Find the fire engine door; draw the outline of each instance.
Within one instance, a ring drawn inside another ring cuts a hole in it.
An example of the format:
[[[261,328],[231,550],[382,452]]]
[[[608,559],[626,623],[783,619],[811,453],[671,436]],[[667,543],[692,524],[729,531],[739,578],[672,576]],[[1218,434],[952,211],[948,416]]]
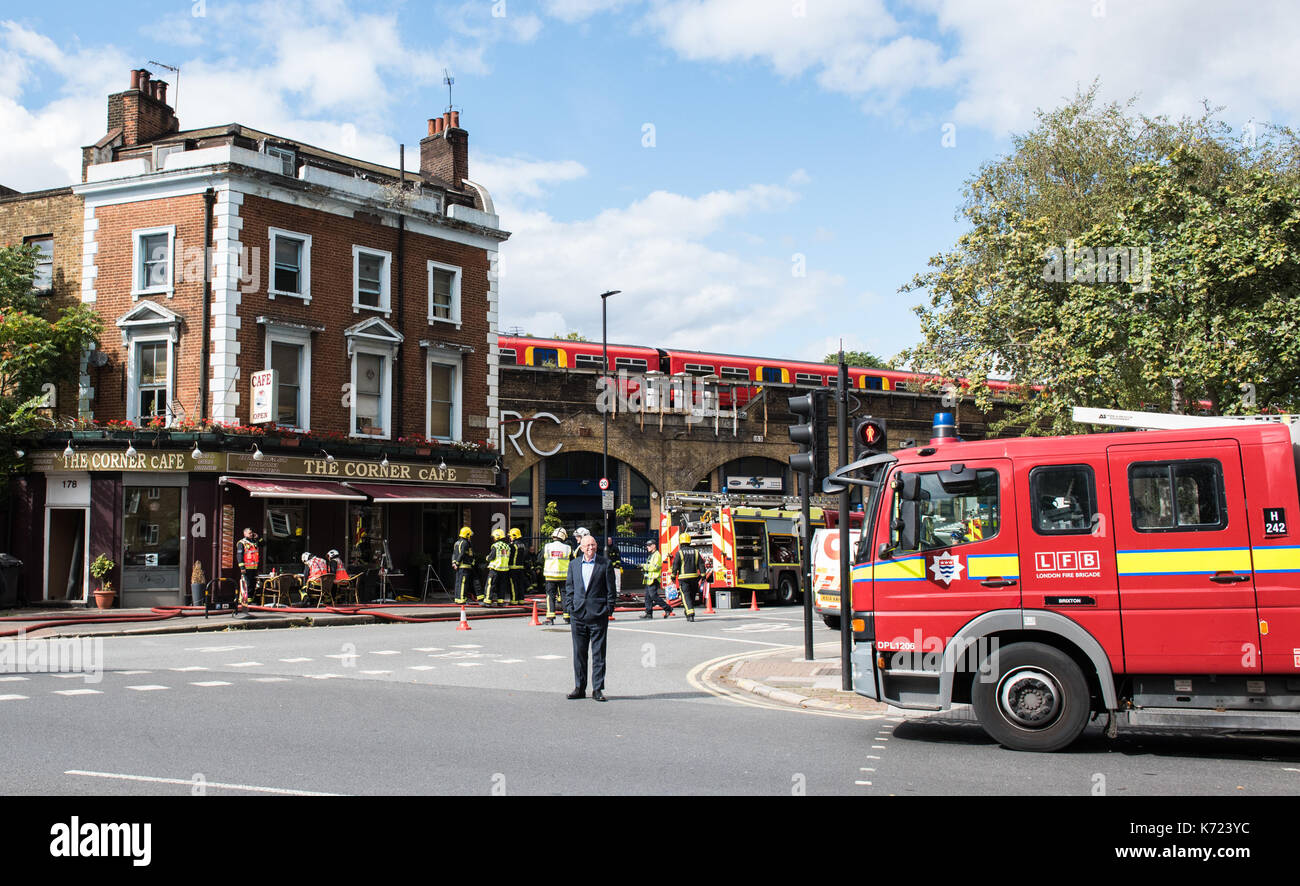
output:
[[[1257,612],[1240,453],[1235,440],[1205,440],[1152,447],[1140,444],[1110,446],[1108,455],[1126,673],[1240,674],[1261,672]]]
[[[898,532],[889,527],[899,511],[898,491],[888,490],[887,519],[877,520],[876,552],[884,541],[888,546],[888,557],[875,556],[872,571],[874,585],[877,648],[899,651],[940,652],[964,625],[983,612],[1021,607],[1011,463],[1008,459],[964,460],[958,485],[947,461],[906,468],[907,473],[920,473],[921,532],[917,551],[900,550]]]

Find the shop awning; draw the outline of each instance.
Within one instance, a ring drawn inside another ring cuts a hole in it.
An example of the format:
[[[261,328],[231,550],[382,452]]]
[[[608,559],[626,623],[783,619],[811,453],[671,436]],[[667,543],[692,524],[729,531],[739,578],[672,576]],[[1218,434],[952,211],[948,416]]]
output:
[[[225,477],[223,480],[247,490],[253,498],[283,498],[348,500],[365,501],[366,495],[338,483],[323,481],[307,481],[284,479],[271,480],[236,477]]]
[[[471,487],[460,488],[428,485],[401,485],[362,483],[347,483],[350,489],[363,493],[380,503],[404,502],[409,503],[435,503],[502,504],[511,503],[514,499],[479,488]]]

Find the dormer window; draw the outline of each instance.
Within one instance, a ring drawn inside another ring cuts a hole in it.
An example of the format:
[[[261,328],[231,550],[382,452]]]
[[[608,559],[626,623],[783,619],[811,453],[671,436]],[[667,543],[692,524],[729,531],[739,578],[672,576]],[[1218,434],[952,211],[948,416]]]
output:
[[[282,174],[291,177],[296,177],[297,151],[291,147],[267,144],[264,149],[267,156],[278,159],[282,166]]]

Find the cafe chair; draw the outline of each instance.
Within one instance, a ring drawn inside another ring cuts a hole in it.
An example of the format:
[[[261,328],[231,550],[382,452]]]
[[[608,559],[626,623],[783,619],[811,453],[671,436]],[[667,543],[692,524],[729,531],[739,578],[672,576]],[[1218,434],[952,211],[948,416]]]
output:
[[[321,606],[334,603],[334,589],[335,581],[332,575],[326,574],[319,579],[307,582],[303,589],[308,600],[315,597],[315,605]]]
[[[336,576],[333,578],[334,584],[334,597],[343,602],[351,602],[359,604],[358,582],[361,574],[356,575],[349,575],[345,578],[341,579]]]

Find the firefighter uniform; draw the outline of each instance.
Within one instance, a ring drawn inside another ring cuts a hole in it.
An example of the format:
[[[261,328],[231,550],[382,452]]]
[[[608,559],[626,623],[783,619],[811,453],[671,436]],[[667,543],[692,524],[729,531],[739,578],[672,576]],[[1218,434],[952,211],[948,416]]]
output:
[[[488,557],[488,578],[484,598],[484,605],[493,605],[495,601],[504,603],[510,579],[510,564],[513,548],[505,539],[505,530],[498,529],[493,531],[493,540]]]
[[[463,527],[460,531],[458,541],[454,544],[451,560],[451,564],[455,572],[455,602],[461,604],[469,602],[469,597],[473,595],[474,601],[479,598],[473,594],[475,555],[471,545],[472,531],[469,527]]]
[[[542,553],[543,577],[545,583],[547,607],[545,624],[549,625],[553,624],[557,609],[562,607],[564,586],[566,582],[571,558],[571,550],[565,542],[567,534],[562,527],[556,529],[552,536],[552,541],[545,546]],[[567,623],[569,616],[566,611],[563,615]]]
[[[683,534],[680,539],[681,546],[673,558],[671,570],[678,587],[688,622],[694,620],[694,601],[699,588],[700,570],[700,557],[698,552],[685,546],[690,542],[689,534]]]
[[[256,582],[260,561],[260,549],[255,536],[247,536],[240,539],[235,546],[235,561],[240,577],[240,594],[241,602],[247,604],[249,599],[256,589]]]
[[[664,610],[665,618],[673,616],[672,609],[660,593],[660,586],[662,567],[662,558],[656,542],[652,540],[646,544],[648,557],[643,567],[644,572],[643,579],[646,587],[645,594],[645,612],[642,618],[648,619],[653,617],[653,610],[656,603]]]
[[[527,552],[520,529],[512,528],[509,533],[509,544],[511,549],[510,562],[510,579],[511,603],[520,603],[527,594],[526,579],[526,556]]]

